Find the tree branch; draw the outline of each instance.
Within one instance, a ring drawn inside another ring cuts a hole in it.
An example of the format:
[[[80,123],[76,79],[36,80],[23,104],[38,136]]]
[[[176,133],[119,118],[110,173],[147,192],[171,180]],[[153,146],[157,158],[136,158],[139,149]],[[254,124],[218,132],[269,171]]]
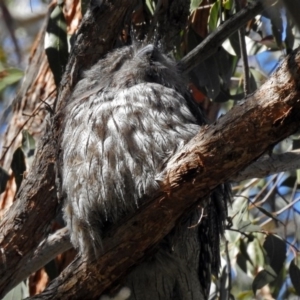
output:
[[[180,60],[178,64],[182,71],[186,74],[193,69],[196,65],[200,63],[216,52],[221,45],[229,36],[235,32],[242,26],[257,15],[263,11],[263,5],[257,0],[254,4],[250,4],[246,7],[242,9],[232,17],[219,26],[216,30],[206,37],[204,41],[198,46],[191,51],[184,57]]]
[[[34,272],[45,266],[49,262],[62,253],[73,247],[70,241],[69,233],[67,228],[63,228],[58,230],[53,234],[43,240],[40,244],[35,250],[33,254],[29,252],[23,259],[25,262],[19,269],[17,274],[12,279],[11,285],[14,286],[23,280],[28,277]]]
[[[256,161],[245,169],[230,178],[230,181],[234,181],[237,182],[253,178],[262,178],[276,173],[290,171],[297,169],[300,169],[300,150],[296,150],[281,154],[265,155],[261,157]],[[45,265],[59,254],[60,254],[70,249],[72,245],[69,239],[69,233],[66,227],[57,231],[45,239],[38,247],[35,251],[33,257],[30,256],[30,260],[24,266],[23,270],[19,275],[20,278],[25,278]]]
[[[160,176],[161,180],[161,186],[160,191],[152,201],[146,203],[132,216],[121,222],[121,226],[114,228],[106,234],[103,243],[103,255],[96,261],[89,263],[82,261],[78,258],[56,279],[49,286],[42,294],[35,296],[29,299],[82,299],[98,297],[116,281],[125,276],[131,267],[142,260],[145,255],[155,247],[163,237],[170,232],[179,218],[196,204],[194,199],[201,199],[222,182],[226,181],[239,172],[278,142],[298,130],[300,123],[300,50],[293,52],[265,84],[260,89],[236,106],[213,125],[202,128],[201,132],[167,163],[166,167]]]
[[[243,170],[230,178],[231,181],[238,182],[249,179],[254,178],[262,178],[276,173],[290,171],[300,169],[300,150],[296,150],[280,154],[265,155]]]

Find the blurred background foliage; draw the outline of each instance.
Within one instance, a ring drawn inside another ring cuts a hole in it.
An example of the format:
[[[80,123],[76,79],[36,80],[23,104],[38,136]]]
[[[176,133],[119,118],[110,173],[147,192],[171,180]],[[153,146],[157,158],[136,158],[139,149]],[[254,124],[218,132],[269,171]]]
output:
[[[300,263],[299,259],[300,217],[300,169],[272,175],[262,179],[255,178],[241,182],[233,182],[234,203],[229,209],[228,229],[222,248],[222,268],[219,279],[214,278],[210,299],[295,299],[300,296]],[[227,111],[245,96],[260,87],[274,71],[285,56],[299,45],[300,39],[299,29],[282,2],[278,1],[261,15],[256,17],[237,33],[232,34],[216,52],[189,73],[190,88],[196,101],[202,106],[211,122]],[[24,73],[37,35],[46,19],[49,2],[40,0],[0,0],[0,84],[0,97],[1,131],[0,147],[7,125],[11,123],[12,104]],[[186,26],[171,47],[170,54],[177,59],[181,58],[200,43],[221,24],[247,4],[248,0],[192,0]],[[19,124],[21,137],[19,145],[14,151],[9,169],[0,168],[1,194],[6,190],[6,197],[2,198],[0,205],[1,216],[7,208],[7,194],[10,189],[10,200],[19,187],[23,177],[30,167],[34,153],[36,136],[27,128]],[[60,40],[55,40],[58,55],[64,55],[64,60],[58,62],[54,54],[48,55],[49,64],[58,85],[71,43],[63,44],[64,38],[69,41],[76,29],[81,17],[69,14],[67,10],[76,3],[60,1],[56,7],[56,2],[51,4],[53,8],[60,7],[66,18],[59,21],[66,22],[66,26],[59,26],[66,34],[59,34]],[[16,287],[5,299],[18,299],[41,292],[50,280],[55,277],[71,260],[70,256],[63,256],[32,275],[28,281]],[[134,11],[133,22],[137,28],[151,22],[153,14],[159,1],[146,0]],[[283,153],[300,148],[299,132],[275,146],[269,153]],[[115,46],[119,46],[130,42],[131,29],[125,27]],[[79,4],[85,11],[88,1],[83,1]],[[72,28],[70,17],[78,20]],[[57,224],[57,228],[63,226],[61,219]],[[48,30],[56,26],[48,23]],[[45,45],[50,44],[46,37]],[[246,60],[241,57],[246,53]]]

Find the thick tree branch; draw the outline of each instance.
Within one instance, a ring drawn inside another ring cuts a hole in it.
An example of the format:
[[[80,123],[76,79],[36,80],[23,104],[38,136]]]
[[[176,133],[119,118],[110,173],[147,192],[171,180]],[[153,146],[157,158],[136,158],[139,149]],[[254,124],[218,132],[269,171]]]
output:
[[[293,170],[300,169],[300,150],[296,150],[280,154],[265,155],[240,172],[233,176],[232,176],[230,180],[236,182],[253,178],[262,178],[274,174],[281,172],[291,171]]]
[[[300,50],[288,57],[268,81],[256,92],[233,108],[229,113],[222,117],[213,125],[204,127],[199,134],[168,162],[164,171],[161,175],[161,187],[160,192],[152,201],[147,203],[118,227],[113,229],[105,235],[103,246],[103,254],[98,260],[91,263],[82,262],[78,258],[41,294],[30,299],[84,299],[97,297],[110,287],[112,283],[126,275],[129,269],[142,259],[174,226],[181,215],[195,205],[194,201],[205,196],[218,185],[240,171],[260,156],[278,142],[295,132],[300,126]]]
[[[300,169],[300,150],[296,150],[280,154],[274,154],[271,156],[267,154],[261,157],[245,169],[229,179],[233,181],[237,182],[253,178],[262,178],[276,173],[295,170],[296,169]],[[41,243],[35,251],[34,256],[30,256],[28,262],[23,266],[23,270],[20,269],[19,278],[14,279],[18,282],[20,278],[26,278],[31,274],[44,266],[58,255],[73,247],[69,239],[69,233],[66,227],[57,231],[48,237],[43,241]]]
[[[296,169],[300,169],[300,150],[296,150],[280,154],[274,154],[271,156],[267,154],[263,156],[246,168],[235,175],[230,177],[229,180],[234,182],[238,182],[249,179],[256,178],[263,178],[269,175],[281,172],[292,171]],[[38,247],[35,251],[33,257],[30,256],[30,259],[23,269],[18,275],[20,276],[16,281],[20,278],[23,279],[27,277],[32,273],[43,267],[45,265],[59,254],[64,252],[72,247],[69,238],[69,233],[66,227],[60,230],[59,230],[45,239]],[[30,268],[27,267],[30,261]]]

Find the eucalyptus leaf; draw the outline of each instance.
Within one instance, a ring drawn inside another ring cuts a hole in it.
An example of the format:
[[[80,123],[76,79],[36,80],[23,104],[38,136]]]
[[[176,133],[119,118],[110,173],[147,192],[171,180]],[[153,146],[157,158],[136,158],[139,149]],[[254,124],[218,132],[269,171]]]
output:
[[[146,4],[148,8],[152,15],[154,14],[154,10],[153,1],[151,0],[146,0]]]
[[[299,295],[300,297],[300,271],[299,267],[298,267],[295,262],[297,260],[295,259],[291,261],[289,268],[289,274],[293,285],[296,291],[297,295]]]
[[[13,158],[11,164],[11,168],[14,174],[17,187],[17,191],[18,190],[21,184],[23,179],[23,175],[26,170],[26,167],[25,156],[21,148],[19,148],[21,147],[17,148],[13,155]]]
[[[220,5],[220,2],[218,1],[216,1],[212,6],[211,8],[209,17],[208,22],[208,27],[210,32],[214,31],[217,27],[219,18]]]
[[[260,226],[258,225],[253,224],[251,221],[247,220],[244,220],[239,223],[239,230],[243,231],[244,232],[256,232],[261,230]]]
[[[239,266],[244,273],[247,273],[247,261],[245,257],[240,253],[239,252],[236,258],[237,265]]]
[[[233,0],[225,0],[223,3],[223,5],[224,9],[229,10],[231,10],[233,6]]]
[[[7,293],[2,300],[17,300],[24,299],[28,297],[29,297],[28,285],[24,282],[23,281],[20,283]]]
[[[198,8],[199,7],[203,0],[191,0],[190,6],[190,10],[192,11]]]
[[[272,219],[277,222],[282,223],[279,219],[274,216],[273,213],[272,213],[268,211],[264,208],[260,206],[256,206],[256,208],[264,214]]]
[[[54,76],[55,83],[57,87],[59,86],[63,72],[67,63],[68,57],[67,27],[63,12],[61,5],[57,5],[54,9],[49,18],[45,38],[45,49],[49,64],[51,70]]]
[[[9,179],[9,175],[1,166],[0,168],[0,194],[4,192],[6,188],[7,183]]]
[[[276,278],[273,273],[272,275],[269,271],[263,270],[259,272],[254,279],[253,283],[252,284],[252,290],[255,295],[257,290],[262,288],[263,287],[267,284],[270,283],[276,279]]]
[[[286,244],[282,239],[277,236],[273,234],[269,234],[266,238],[264,243],[263,246],[266,252],[269,259],[269,264],[276,273],[277,275],[280,272],[283,266],[286,259]]]
[[[0,71],[0,92],[6,88],[7,87],[18,82],[23,76],[24,73],[20,70],[16,68],[10,68]]]
[[[34,155],[35,145],[35,141],[34,139],[27,130],[23,130],[22,133],[22,149],[26,157],[30,157]]]

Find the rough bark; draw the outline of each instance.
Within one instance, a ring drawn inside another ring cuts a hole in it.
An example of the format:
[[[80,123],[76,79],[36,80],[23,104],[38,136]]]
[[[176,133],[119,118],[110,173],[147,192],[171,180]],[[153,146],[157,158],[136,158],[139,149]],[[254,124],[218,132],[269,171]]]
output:
[[[151,201],[146,204],[120,225],[106,234],[103,244],[103,254],[98,260],[88,264],[78,258],[41,294],[29,299],[80,299],[97,297],[107,290],[111,284],[125,275],[132,266],[143,259],[155,246],[174,226],[181,215],[195,205],[194,200],[205,196],[220,183],[225,181],[256,159],[278,142],[298,130],[300,126],[300,51],[297,50],[285,60],[281,66],[265,84],[256,92],[240,103],[213,125],[204,127],[198,135],[178,154],[169,161],[161,176],[161,186],[160,193]]]

